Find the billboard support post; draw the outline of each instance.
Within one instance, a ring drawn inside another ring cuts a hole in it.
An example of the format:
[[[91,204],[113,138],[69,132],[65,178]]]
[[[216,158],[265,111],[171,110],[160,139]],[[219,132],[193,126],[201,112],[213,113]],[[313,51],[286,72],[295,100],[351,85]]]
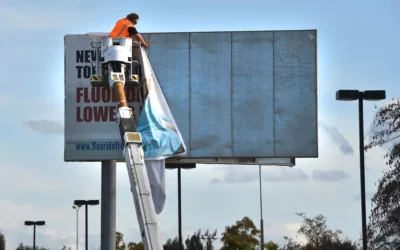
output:
[[[101,164],[102,171],[101,182],[101,249],[113,250],[117,249],[115,244],[116,240],[116,160],[109,160],[107,161],[102,161]]]
[[[182,168],[178,167],[178,225],[179,223],[178,232],[178,243],[179,241],[178,249],[180,250],[184,250],[180,248],[183,246],[182,245],[182,222],[181,199],[181,169]]]

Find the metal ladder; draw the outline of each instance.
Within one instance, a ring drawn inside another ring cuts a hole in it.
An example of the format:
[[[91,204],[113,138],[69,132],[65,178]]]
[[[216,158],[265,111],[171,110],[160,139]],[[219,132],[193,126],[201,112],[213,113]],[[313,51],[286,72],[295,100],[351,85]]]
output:
[[[128,132],[124,135],[126,144],[124,151],[124,155],[128,172],[131,185],[131,190],[133,194],[137,216],[139,223],[143,245],[146,250],[162,250],[163,248],[159,234],[159,232],[156,215],[151,193],[150,185],[144,160],[144,155],[142,147],[142,143],[140,133],[134,132]]]

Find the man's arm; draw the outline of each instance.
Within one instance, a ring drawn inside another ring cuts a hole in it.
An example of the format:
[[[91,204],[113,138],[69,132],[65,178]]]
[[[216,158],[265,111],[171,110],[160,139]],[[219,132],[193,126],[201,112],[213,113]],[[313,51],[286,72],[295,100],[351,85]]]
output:
[[[148,44],[147,43],[141,35],[137,30],[135,27],[131,27],[128,29],[129,35],[130,33],[131,38],[138,41],[146,47],[148,47]]]

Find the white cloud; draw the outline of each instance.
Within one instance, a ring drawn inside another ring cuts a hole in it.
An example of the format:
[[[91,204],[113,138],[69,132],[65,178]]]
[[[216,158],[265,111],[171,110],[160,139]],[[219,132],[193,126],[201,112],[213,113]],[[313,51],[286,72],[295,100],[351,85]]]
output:
[[[213,178],[215,179],[212,179],[210,183],[213,184],[218,184],[223,182],[223,181],[217,178]]]
[[[17,122],[21,122],[26,125],[33,126],[37,125],[39,121],[42,126],[52,124],[52,128],[57,127],[63,126],[64,116],[64,112],[63,101],[50,98],[47,98],[46,100],[32,96],[19,100],[22,96],[12,92],[9,92],[7,96],[4,100],[0,99],[0,104],[5,108],[0,111],[4,115],[9,115],[12,109],[18,109],[18,116],[12,117],[11,122],[16,122],[13,120],[17,120]]]
[[[297,242],[301,244],[306,243],[306,237],[302,235],[298,235],[297,233],[301,226],[301,223],[289,223],[284,225],[285,230],[289,232],[291,234],[287,235],[290,238],[296,239]],[[289,236],[290,235],[292,236]]]
[[[61,182],[57,179],[52,178],[45,175],[41,172],[36,170],[38,168],[26,168],[22,167],[17,164],[6,164],[2,163],[0,166],[0,171],[8,174],[0,176],[1,183],[1,187],[11,190],[19,192],[40,192],[44,193],[48,192],[52,192],[68,187],[65,182]]]
[[[329,135],[334,143],[339,147],[340,151],[344,154],[353,154],[354,152],[353,148],[347,139],[340,133],[336,127],[332,126],[328,126],[322,123],[320,123],[320,127]]]
[[[64,129],[63,125],[56,121],[50,120],[29,120],[27,121],[22,121],[23,125],[37,132],[44,134],[62,134],[64,133]]]
[[[308,179],[308,176],[300,169],[295,167],[277,166],[262,166],[262,181],[273,182],[298,181],[303,181]],[[224,175],[222,179],[214,178],[211,180],[211,184],[230,183],[241,183],[257,181],[259,180],[259,172],[258,167],[254,166],[230,166],[226,168]]]
[[[346,179],[350,177],[346,172],[339,170],[331,170],[327,171],[319,170],[314,170],[313,173],[313,179],[317,181],[331,181],[329,182],[336,181],[340,181]]]

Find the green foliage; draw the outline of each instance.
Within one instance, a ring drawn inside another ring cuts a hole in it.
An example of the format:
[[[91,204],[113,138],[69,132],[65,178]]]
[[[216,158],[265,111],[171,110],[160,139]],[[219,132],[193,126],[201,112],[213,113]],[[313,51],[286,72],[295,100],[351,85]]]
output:
[[[164,245],[164,247],[163,245],[164,250],[178,250],[179,248],[179,246],[178,237],[173,238],[175,239],[168,239]],[[184,249],[184,247],[182,243],[181,245],[181,249]]]
[[[4,235],[0,230],[0,250],[5,250],[6,248],[6,240]]]
[[[234,249],[241,250],[250,250],[258,248],[260,245],[259,237],[260,239],[260,231],[255,225],[253,221],[249,217],[245,217],[241,220],[237,220],[235,225],[225,227],[225,232],[222,233],[221,241],[223,244],[222,250]]]
[[[33,250],[33,246],[27,246],[29,245],[24,246],[23,243],[20,243],[16,250]],[[47,249],[43,247],[40,247],[36,246],[36,250],[49,250],[51,249]]]
[[[190,238],[189,235],[185,242],[186,244],[186,249],[195,250],[203,250],[203,246],[204,247],[201,240],[202,235],[201,234],[201,230],[196,231]]]
[[[287,239],[287,243],[288,244],[284,245],[283,250],[299,250],[303,247],[300,244],[296,242],[292,239],[286,236],[284,237],[283,237],[286,241]]]
[[[368,232],[368,245],[371,250],[377,249],[384,250],[400,249],[400,219],[398,215],[400,214],[400,143],[394,141],[400,138],[400,100],[396,99],[391,103],[380,108],[377,113],[374,122],[373,135],[369,142],[365,147],[366,151],[377,146],[383,146],[392,143],[384,157],[389,168],[378,182],[377,190],[372,199],[372,204],[371,215],[369,219]]]
[[[143,243],[139,242],[141,243],[136,243],[130,242],[129,244],[128,242],[128,246],[127,249],[130,250],[144,250],[144,246]]]
[[[308,218],[304,213],[295,213],[299,216],[303,218],[303,222],[297,233],[300,235],[304,236],[307,240],[306,244],[302,245],[292,240],[287,237],[283,237],[289,242],[284,246],[283,250],[318,250],[322,249],[327,250],[357,250],[356,244],[347,239],[343,240],[340,239],[340,235],[342,234],[341,230],[334,231],[328,228],[326,224],[327,220],[324,216],[320,214],[312,218]]]
[[[125,250],[126,248],[126,244],[124,242],[123,236],[124,236],[123,234],[117,231],[116,234],[116,250]]]
[[[72,250],[72,248],[71,247],[67,248],[64,244],[61,250]]]
[[[188,236],[185,242],[186,246],[186,250],[203,250],[205,245],[207,250],[213,250],[214,248],[212,244],[215,239],[217,233],[217,229],[212,233],[209,232],[209,230],[206,230],[204,234],[202,234],[200,228],[199,230],[195,232],[192,236]]]
[[[339,241],[339,236],[342,232],[340,230],[334,231],[328,229],[326,223],[326,219],[322,214],[318,215],[313,218],[307,218],[304,213],[295,213],[299,216],[303,218],[303,223],[298,231],[299,235],[304,235],[308,241],[308,245],[316,249],[320,249],[324,243],[328,241],[335,242]]]
[[[295,213],[303,219],[297,234],[305,237],[306,241],[303,245],[287,237],[283,237],[288,242],[282,247],[272,241],[264,242],[264,250],[357,250],[356,244],[347,239],[341,240],[340,235],[342,234],[341,230],[330,230],[327,225],[327,220],[324,216],[320,214],[312,218],[307,217],[304,213]],[[223,244],[220,250],[251,250],[260,249],[260,240],[261,232],[249,217],[245,217],[240,220],[236,221],[234,225],[227,226],[220,239]],[[216,239],[217,230],[211,233],[207,230],[203,235],[200,229],[185,239],[185,246],[181,245],[181,250],[213,250],[212,242]],[[131,242],[128,244],[123,243],[123,234],[118,232],[117,233],[117,250],[144,250],[143,243],[135,243]],[[164,250],[178,250],[178,237],[168,239],[163,246]]]
[[[129,242],[127,245],[124,241],[124,235],[120,232],[117,231],[116,234],[116,250],[144,250],[144,248],[143,243],[139,243]]]
[[[212,233],[209,232],[209,230],[206,230],[204,235],[202,235],[202,239],[206,241],[206,250],[212,250],[214,249],[213,245],[213,241],[217,239],[216,237],[217,233],[217,230],[216,230]]]
[[[279,250],[279,245],[272,241],[270,241],[264,244],[264,248],[267,250]]]

